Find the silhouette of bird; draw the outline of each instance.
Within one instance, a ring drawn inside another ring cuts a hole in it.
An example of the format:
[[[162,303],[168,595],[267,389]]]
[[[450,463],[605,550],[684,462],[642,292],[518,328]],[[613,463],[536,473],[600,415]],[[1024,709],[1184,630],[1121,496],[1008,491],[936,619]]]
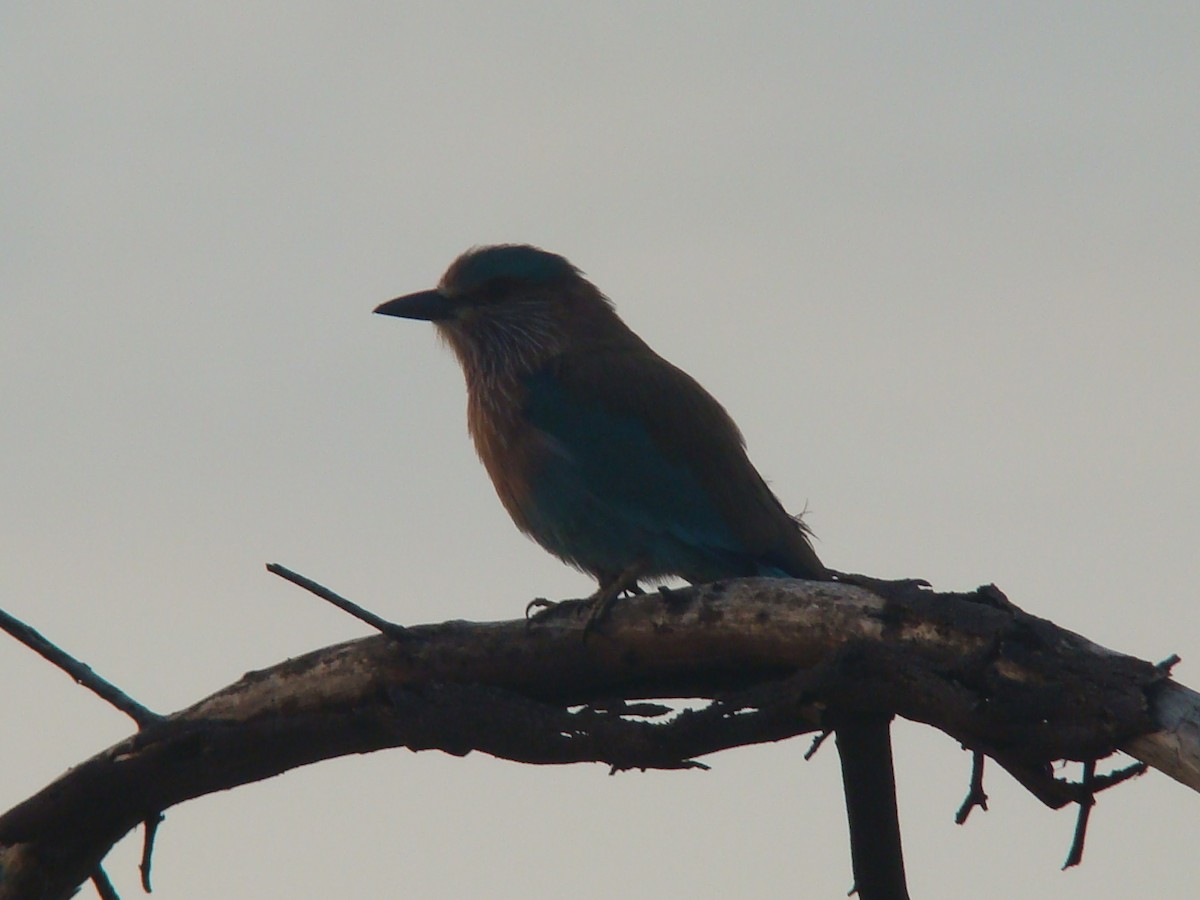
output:
[[[436,289],[391,300],[375,309],[379,314],[432,321],[459,358],[467,381],[469,434],[503,504],[519,528],[553,554],[598,579],[594,616],[623,590],[636,590],[639,582],[678,576],[693,583],[750,575],[827,579],[831,577],[811,547],[805,525],[788,514],[748,459],[741,434],[722,406],[691,377],[662,358],[621,321],[609,300],[563,257],[523,244],[473,248],[451,264]]]
[[[662,358],[621,321],[611,302],[564,257],[527,245],[475,247],[454,260],[436,288],[390,300],[374,311],[389,316],[432,321],[458,357],[466,378],[469,432],[500,499],[518,527],[546,549],[599,581],[585,635],[619,593],[640,591],[638,583],[676,575],[692,583],[752,575],[827,580],[834,577],[813,551],[805,525],[787,513],[747,457],[741,433],[721,405],[691,377]],[[862,899],[906,897],[892,777],[888,716],[840,716],[836,726],[850,819],[856,886]]]

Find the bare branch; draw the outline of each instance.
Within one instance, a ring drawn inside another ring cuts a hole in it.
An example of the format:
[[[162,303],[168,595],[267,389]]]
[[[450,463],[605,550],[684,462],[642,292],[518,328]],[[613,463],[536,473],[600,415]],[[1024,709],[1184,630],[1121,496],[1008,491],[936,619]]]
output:
[[[143,706],[112,684],[98,675],[88,666],[70,655],[44,637],[38,631],[0,609],[0,628],[66,673],[77,683],[85,687],[116,708],[130,716],[140,728],[162,721],[162,717]]]
[[[1152,712],[1156,728],[1150,733],[1133,738],[1123,745],[1122,749],[1131,756],[1165,773],[1196,791],[1200,791],[1200,694],[1174,681],[1162,681],[1151,694]]]
[[[158,828],[166,818],[161,812],[143,821],[144,832],[143,851],[139,865],[140,879],[143,890],[147,893],[152,892],[151,881],[151,872],[153,848]]]
[[[406,633],[405,628],[382,618],[314,581],[279,564],[271,563],[266,566],[267,570],[307,590],[382,633],[398,640],[402,640]]]
[[[102,867],[97,866],[91,876],[91,879],[101,900],[120,900],[119,895]]]
[[[988,798],[983,786],[983,774],[986,755],[977,750],[972,752],[972,770],[970,787],[967,795],[955,816],[955,823],[959,825],[964,824],[973,808],[977,807],[986,812]]]
[[[1064,870],[1078,865],[1082,860],[1087,828],[1090,817],[1091,811],[1095,804],[1095,793],[1094,786],[1096,765],[1094,760],[1089,760],[1084,763],[1083,775],[1081,783],[1083,793],[1078,802],[1079,808],[1073,840],[1066,861],[1063,866]]]
[[[1093,789],[1054,778],[1052,760],[1095,761],[1121,748],[1188,784],[1195,774],[1197,697],[1151,664],[1106,650],[1015,607],[992,587],[970,595],[901,592],[887,600],[852,585],[771,579],[747,579],[621,600],[588,642],[579,640],[586,609],[568,605],[532,622],[448,623],[408,628],[400,641],[378,635],[325,648],[252,674],[85,761],[0,818],[0,900],[26,896],[33,883],[47,900],[70,895],[123,833],[177,803],[335,756],[400,746],[462,755],[474,750],[534,764],[601,761],[613,768],[691,768],[700,756],[733,746],[780,739],[829,727],[828,711],[899,715],[938,727],[971,750],[988,754],[1051,807],[1079,801]],[[704,698],[707,705],[667,717],[654,698]],[[1168,743],[1181,752],[1158,753]]]

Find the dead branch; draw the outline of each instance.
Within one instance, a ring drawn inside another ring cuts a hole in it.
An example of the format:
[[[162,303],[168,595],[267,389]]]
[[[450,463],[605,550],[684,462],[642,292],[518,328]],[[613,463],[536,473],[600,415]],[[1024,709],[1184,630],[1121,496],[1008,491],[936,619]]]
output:
[[[0,609],[0,629],[37,653],[70,676],[74,680],[132,718],[141,727],[161,721],[162,717],[138,703],[92,670],[89,666],[76,659],[48,640],[36,630]]]
[[[701,765],[695,758],[717,750],[822,730],[831,711],[896,714],[935,726],[971,749],[992,757],[1047,804],[1089,803],[1098,785],[1074,785],[1054,777],[1051,762],[1062,759],[1094,762],[1120,748],[1199,791],[1198,695],[1169,680],[1165,668],[1107,650],[1013,606],[993,587],[970,594],[935,594],[911,585],[887,599],[848,584],[748,579],[623,600],[587,642],[581,641],[580,606],[564,603],[534,620],[418,626],[328,647],[254,673],[88,759],[0,817],[0,898],[65,898],[96,873],[107,850],[126,832],[183,800],[265,778],[326,758],[399,746],[463,755],[474,750],[533,764],[603,761],[616,768],[677,768]],[[626,702],[652,698],[703,698],[709,704],[669,717],[659,704]]]

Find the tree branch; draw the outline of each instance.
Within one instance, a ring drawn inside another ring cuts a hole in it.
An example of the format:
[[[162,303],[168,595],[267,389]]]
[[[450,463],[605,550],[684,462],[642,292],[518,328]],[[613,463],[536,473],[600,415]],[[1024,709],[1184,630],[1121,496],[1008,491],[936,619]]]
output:
[[[824,729],[829,711],[896,714],[937,727],[967,747],[993,757],[1049,806],[1080,801],[1089,792],[1052,776],[1053,760],[1095,761],[1120,748],[1199,790],[1195,723],[1200,720],[1196,694],[1169,680],[1164,669],[1105,649],[1016,608],[992,587],[970,594],[936,594],[913,587],[887,599],[850,585],[769,579],[749,579],[621,600],[586,643],[580,640],[586,609],[568,601],[532,622],[450,623],[407,628],[401,641],[375,636],[328,647],[252,674],[90,758],[0,817],[0,898],[66,897],[93,874],[110,846],[130,829],[184,800],[269,777],[325,758],[401,746],[463,755],[474,750],[533,764],[602,761],[617,769],[694,767],[699,756],[732,746],[775,740]],[[627,704],[628,699],[706,698],[708,705],[668,717],[658,704]]]
[[[87,665],[76,659],[48,640],[36,630],[0,609],[0,629],[37,653],[70,676],[75,682],[85,687],[116,708],[130,716],[140,728],[161,721],[162,717],[138,703],[118,688],[97,674]]]

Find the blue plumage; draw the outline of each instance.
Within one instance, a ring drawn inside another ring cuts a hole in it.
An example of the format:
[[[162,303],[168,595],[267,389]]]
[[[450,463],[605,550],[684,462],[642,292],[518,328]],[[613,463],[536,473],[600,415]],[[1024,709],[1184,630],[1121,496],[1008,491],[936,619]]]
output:
[[[787,514],[747,458],[739,431],[719,403],[690,377],[657,355],[618,318],[610,302],[563,257],[520,244],[470,250],[449,267],[438,288],[385,303],[378,313],[433,320],[460,358],[467,381],[469,426],[481,458],[502,501],[519,527],[552,553],[598,578],[601,596],[649,580],[675,575],[695,583],[746,575],[830,577],[810,546],[804,526]]]
[[[724,409],[693,379],[657,355],[618,318],[609,301],[564,258],[521,244],[469,250],[450,266],[437,288],[381,304],[378,313],[433,321],[459,358],[467,382],[469,431],[500,499],[519,528],[555,555],[598,579],[589,628],[622,590],[637,588],[638,582],[676,575],[694,583],[747,575],[828,579],[832,577],[813,551],[804,525],[787,513],[747,458],[739,431]],[[837,729],[854,841],[855,875],[862,897],[906,897],[891,771],[888,715],[841,716]],[[873,854],[884,860],[882,876],[865,863]]]
[[[681,459],[672,460],[662,453],[645,424],[573,398],[545,369],[528,378],[525,413],[528,424],[550,438],[551,452],[546,454],[532,488],[531,529],[551,552],[567,560],[586,561],[585,569],[618,573],[640,558],[647,573],[699,573],[710,569],[714,579],[731,573],[741,546],[706,493],[696,473]]]
[[[454,276],[456,289],[461,292],[471,292],[491,282],[508,280],[535,284],[549,282],[556,278],[571,277],[577,273],[573,266],[561,256],[543,252],[531,253],[525,245],[500,245],[483,252],[475,252],[465,255],[457,262]]]

